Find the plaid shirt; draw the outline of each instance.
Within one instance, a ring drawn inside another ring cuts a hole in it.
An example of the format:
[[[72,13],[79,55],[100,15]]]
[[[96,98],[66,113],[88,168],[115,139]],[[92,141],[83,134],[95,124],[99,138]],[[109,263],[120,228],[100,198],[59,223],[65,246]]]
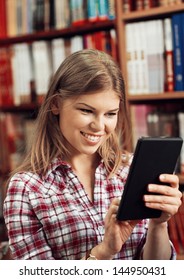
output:
[[[10,182],[4,205],[4,215],[8,231],[10,247],[14,259],[34,259],[45,260],[58,259],[69,260],[81,259],[85,254],[88,251],[103,240],[104,232],[104,219],[113,198],[121,196],[130,166],[122,167],[118,176],[108,179],[103,163],[102,161],[96,170],[95,176],[94,197],[94,203],[90,201],[82,185],[68,164],[57,157],[52,163],[46,175],[41,178],[36,174],[28,172],[19,173],[13,176]],[[135,259],[139,258],[146,239],[148,220],[142,220],[134,229],[130,237],[123,246],[121,251],[115,257],[115,259]]]

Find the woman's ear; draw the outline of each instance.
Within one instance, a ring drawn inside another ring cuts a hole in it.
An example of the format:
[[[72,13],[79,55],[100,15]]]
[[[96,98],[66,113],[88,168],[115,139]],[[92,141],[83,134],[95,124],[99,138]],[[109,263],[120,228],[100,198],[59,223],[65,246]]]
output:
[[[56,97],[51,105],[51,110],[54,115],[59,115],[60,110],[59,106],[59,102],[57,98]]]

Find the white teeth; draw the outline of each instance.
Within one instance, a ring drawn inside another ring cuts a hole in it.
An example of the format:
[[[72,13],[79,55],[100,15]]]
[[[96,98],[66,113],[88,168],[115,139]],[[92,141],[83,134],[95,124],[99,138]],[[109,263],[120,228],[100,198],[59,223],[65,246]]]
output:
[[[100,137],[101,136],[96,136],[87,134],[83,132],[84,133],[82,133],[84,137],[85,137],[91,141],[95,142],[99,141]]]

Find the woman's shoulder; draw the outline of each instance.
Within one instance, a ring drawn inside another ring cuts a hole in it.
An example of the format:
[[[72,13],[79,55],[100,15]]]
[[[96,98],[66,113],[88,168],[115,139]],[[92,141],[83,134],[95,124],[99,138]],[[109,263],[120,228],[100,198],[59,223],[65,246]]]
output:
[[[28,191],[30,190],[32,191],[36,191],[41,184],[42,186],[42,181],[41,177],[37,174],[32,172],[25,171],[23,172],[18,172],[12,175],[9,180],[8,185],[8,190],[12,190],[15,191],[25,189]]]

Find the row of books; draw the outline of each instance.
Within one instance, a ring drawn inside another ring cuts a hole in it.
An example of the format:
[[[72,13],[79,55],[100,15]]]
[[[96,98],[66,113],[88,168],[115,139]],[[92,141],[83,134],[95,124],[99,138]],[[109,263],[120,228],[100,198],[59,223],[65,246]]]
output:
[[[5,175],[12,170],[14,170],[20,163],[26,151],[30,148],[31,142],[31,138],[34,133],[34,119],[32,119],[26,115],[21,114],[9,113],[0,113],[0,147],[4,147],[0,149],[0,174]]]
[[[166,109],[166,107],[164,111],[162,108],[159,109],[153,105],[131,105],[130,110],[131,110],[133,141],[133,147],[135,147],[137,140],[142,136],[151,136],[155,137],[160,136],[165,136],[169,137],[171,136],[176,137],[180,136],[184,140],[184,111],[171,111]],[[183,145],[180,156],[180,158],[177,169],[178,173],[184,174],[184,145]]]
[[[129,92],[131,94],[141,94],[158,93],[178,91],[184,91],[184,65],[183,61],[184,55],[184,13],[174,14],[169,18],[145,21],[144,22],[128,23],[125,30],[126,34],[127,69]]]
[[[7,37],[15,36],[25,34],[33,33],[33,32],[67,28],[73,25],[79,25],[84,24],[87,22],[94,22],[104,20],[110,20],[115,18],[115,0],[46,0],[1,0],[0,3],[0,16],[2,22],[0,28],[0,38]]]
[[[145,10],[156,7],[163,7],[173,5],[180,4],[184,1],[180,0],[135,0],[137,1],[131,0],[123,0],[123,12],[126,13],[134,11],[140,11]]]
[[[38,98],[38,102],[41,102],[42,98],[47,92],[49,82],[51,77],[63,60],[70,54],[76,51],[86,48],[92,48],[101,50],[106,52],[113,56],[116,61],[117,59],[117,49],[116,34],[114,29],[107,31],[99,31],[94,33],[86,34],[82,36],[75,36],[67,39],[61,38],[54,39],[50,41],[44,41],[42,40],[31,43],[18,43],[8,47],[4,47],[0,48],[0,106],[13,105],[18,105],[31,102],[31,85],[35,84],[35,89]]]
[[[184,254],[184,216],[184,196],[183,194],[182,200],[182,204],[179,209],[179,211],[169,220],[168,225],[169,235],[172,242],[176,250],[177,254],[182,255]]]

